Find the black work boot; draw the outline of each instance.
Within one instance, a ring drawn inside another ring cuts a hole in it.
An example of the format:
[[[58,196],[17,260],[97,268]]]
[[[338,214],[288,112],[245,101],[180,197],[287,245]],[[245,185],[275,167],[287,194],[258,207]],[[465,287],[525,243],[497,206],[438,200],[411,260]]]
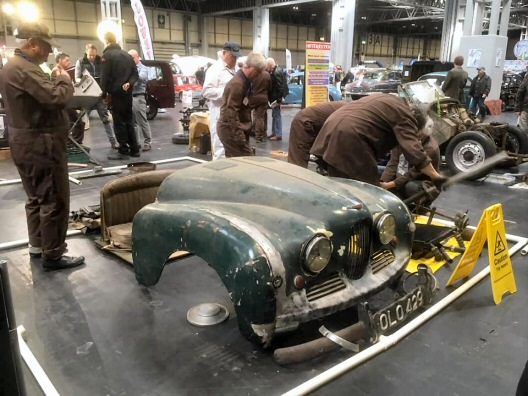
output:
[[[44,257],[42,263],[43,269],[46,271],[51,271],[72,268],[83,264],[86,259],[82,256],[75,257],[67,256],[62,256],[58,258],[54,258]]]

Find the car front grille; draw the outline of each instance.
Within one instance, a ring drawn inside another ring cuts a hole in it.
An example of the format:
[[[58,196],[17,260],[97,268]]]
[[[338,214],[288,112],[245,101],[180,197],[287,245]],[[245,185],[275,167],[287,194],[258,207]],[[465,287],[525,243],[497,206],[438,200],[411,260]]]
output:
[[[326,296],[341,290],[346,287],[338,273],[335,273],[330,277],[319,283],[307,288],[306,291],[306,296],[308,301],[312,302]]]
[[[395,259],[394,253],[388,249],[384,249],[376,252],[372,254],[371,261],[371,269],[374,274],[380,271],[384,268],[391,264]]]
[[[348,277],[352,279],[358,279],[362,277],[369,262],[369,252],[370,242],[371,224],[370,220],[366,219],[356,223],[353,228],[350,240],[350,246],[346,269],[345,272]]]

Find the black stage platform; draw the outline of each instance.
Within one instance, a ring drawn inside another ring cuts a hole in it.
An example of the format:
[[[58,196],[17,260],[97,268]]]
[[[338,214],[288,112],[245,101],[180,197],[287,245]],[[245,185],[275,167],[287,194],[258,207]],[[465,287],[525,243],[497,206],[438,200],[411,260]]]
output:
[[[309,362],[289,367],[278,366],[273,360],[272,353],[258,349],[240,335],[228,295],[215,272],[198,258],[192,257],[167,266],[158,284],[150,289],[138,285],[131,267],[116,257],[97,248],[90,236],[75,236],[68,240],[70,253],[86,255],[86,265],[76,270],[44,273],[38,263],[30,261],[26,247],[0,252],[0,256],[9,260],[9,270],[17,323],[26,327],[30,348],[61,395],[193,395],[279,395],[310,379],[351,356],[349,352],[341,350],[327,354]],[[489,277],[399,344],[317,391],[321,395],[513,395],[527,357],[528,316],[526,311],[528,270],[525,256],[518,254],[512,258],[518,291],[515,295],[506,295],[500,305],[494,305]],[[507,234],[528,236],[526,191],[487,181],[461,183],[442,193],[436,204],[449,213],[468,210],[471,224],[475,226],[484,208],[502,202]],[[24,194],[20,185],[0,186],[1,243],[27,238],[24,216]],[[171,144],[172,134],[178,131],[180,114],[177,108],[160,115],[150,123],[153,131],[153,150],[140,156],[142,161],[188,156],[188,147]],[[227,322],[212,328],[195,327],[186,322],[187,309],[202,302],[219,302],[226,305],[232,314]],[[100,187],[117,175],[101,178],[85,179],[80,187],[72,184],[71,209],[98,203]],[[85,141],[94,156],[106,166],[125,164],[106,160],[110,147],[100,121],[93,117]],[[271,150],[287,151],[289,125],[298,108],[283,108],[284,141],[256,144],[258,155],[269,155]],[[2,160],[0,164],[0,178],[15,179],[17,174],[10,160]],[[43,394],[26,368],[25,377],[29,395]],[[445,282],[454,268],[454,264],[439,271],[441,294],[446,294]],[[159,166],[163,168],[191,166],[191,161]],[[500,117],[513,122],[512,113]],[[208,157],[192,154],[204,160]]]

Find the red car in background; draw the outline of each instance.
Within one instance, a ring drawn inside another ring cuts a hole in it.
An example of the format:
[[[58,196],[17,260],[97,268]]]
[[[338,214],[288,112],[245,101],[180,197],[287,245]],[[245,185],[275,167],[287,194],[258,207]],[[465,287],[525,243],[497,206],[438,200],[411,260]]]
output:
[[[181,101],[182,101],[184,91],[192,91],[192,95],[193,99],[198,99],[202,95],[202,91],[203,87],[198,81],[195,76],[191,76],[176,74],[173,75],[174,85],[174,89],[176,97]]]

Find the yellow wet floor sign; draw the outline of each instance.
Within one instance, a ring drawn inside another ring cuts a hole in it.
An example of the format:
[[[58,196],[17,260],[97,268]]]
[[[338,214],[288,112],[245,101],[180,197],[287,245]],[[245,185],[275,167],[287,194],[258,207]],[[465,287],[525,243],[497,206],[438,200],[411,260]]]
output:
[[[484,210],[483,214],[472,238],[468,246],[457,267],[453,273],[446,286],[451,285],[458,280],[466,277],[470,275],[474,267],[487,239],[488,247],[491,281],[494,300],[497,305],[502,301],[502,297],[506,292],[515,293],[517,290],[509,253],[506,242],[506,235],[501,204],[496,204]]]

